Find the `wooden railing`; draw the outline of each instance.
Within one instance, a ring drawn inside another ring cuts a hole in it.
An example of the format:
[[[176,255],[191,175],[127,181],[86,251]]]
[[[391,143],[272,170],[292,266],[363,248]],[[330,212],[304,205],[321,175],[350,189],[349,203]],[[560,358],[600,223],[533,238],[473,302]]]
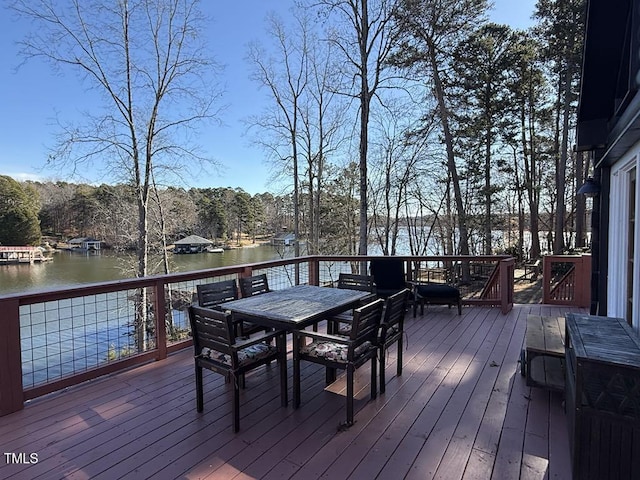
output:
[[[493,270],[488,280],[481,293],[480,298],[483,300],[494,298],[501,298],[501,303],[502,313],[505,314],[513,307],[513,282],[515,266],[515,259],[511,258],[500,261]]]
[[[548,304],[576,306],[585,308],[590,306],[591,257],[588,253],[580,256],[566,255],[548,255],[544,257],[543,266],[543,303]]]
[[[165,359],[169,353],[191,346],[185,310],[192,300],[197,284],[224,279],[246,277],[256,273],[267,273],[271,288],[278,289],[297,284],[327,285],[335,281],[341,271],[350,272],[363,266],[373,257],[353,256],[310,256],[244,265],[84,285],[39,292],[0,296],[0,395],[0,417],[23,408],[25,401],[92,379],[150,361]],[[453,256],[423,257],[401,256],[409,279],[416,278],[417,272],[434,264],[459,265],[467,272],[472,261],[495,265],[496,274],[490,276],[490,286],[482,285],[483,295],[464,295],[463,304],[499,306],[504,314],[513,307],[513,259],[505,256]],[[139,332],[132,333],[132,318],[142,318],[140,311],[149,321]],[[138,306],[144,303],[146,307],[141,311]]]

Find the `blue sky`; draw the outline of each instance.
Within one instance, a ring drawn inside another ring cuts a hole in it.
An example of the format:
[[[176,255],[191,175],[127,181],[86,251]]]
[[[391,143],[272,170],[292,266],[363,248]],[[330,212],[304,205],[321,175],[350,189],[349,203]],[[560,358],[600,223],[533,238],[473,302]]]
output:
[[[53,125],[55,118],[72,119],[82,110],[90,108],[92,99],[72,72],[53,73],[49,65],[36,60],[30,61],[16,70],[22,59],[18,57],[16,42],[22,38],[29,25],[15,20],[12,14],[2,11],[0,15],[0,90],[3,94],[0,121],[0,173],[17,179],[66,180],[65,173],[44,169],[48,149],[53,143],[57,127]],[[215,59],[226,66],[222,80],[226,88],[224,102],[228,107],[224,114],[222,126],[216,127],[200,142],[206,152],[224,167],[221,172],[203,176],[190,182],[188,186],[207,187],[240,187],[252,194],[268,191],[269,165],[264,162],[262,151],[252,147],[245,134],[244,119],[261,111],[265,101],[264,93],[248,79],[249,67],[245,61],[247,42],[259,39],[264,29],[264,16],[270,10],[285,12],[292,2],[284,0],[203,0],[203,4],[214,19],[210,33]],[[536,0],[494,0],[495,7],[491,14],[491,21],[508,24],[515,28],[529,27]],[[90,178],[90,172],[85,172],[85,177]]]

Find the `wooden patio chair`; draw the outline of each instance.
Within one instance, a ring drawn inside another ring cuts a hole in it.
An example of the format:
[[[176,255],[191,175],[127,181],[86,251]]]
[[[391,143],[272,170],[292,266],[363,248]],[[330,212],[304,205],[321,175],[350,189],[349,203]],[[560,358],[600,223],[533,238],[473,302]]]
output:
[[[376,289],[374,276],[368,275],[362,275],[356,274],[340,273],[337,284],[337,288],[348,289],[375,293]]]
[[[236,337],[230,313],[194,306],[189,306],[189,317],[193,334],[195,369],[197,412],[202,412],[204,403],[203,384],[203,367],[226,377],[224,378],[233,385],[232,424],[234,432],[238,432],[240,422],[239,407],[240,387],[245,388],[245,373],[277,359],[280,371],[281,402],[284,407],[287,403],[286,331],[275,331],[254,337],[245,341],[239,341]],[[277,339],[274,346],[272,339]]]
[[[239,299],[239,290],[235,279],[228,280],[215,282],[204,284],[196,285],[198,302],[199,307],[209,308],[218,310],[221,303]],[[271,331],[270,328],[259,326],[249,322],[235,321],[236,335],[240,337],[247,337],[254,333],[265,331]]]
[[[233,278],[232,280],[220,281],[204,284],[196,285],[198,302],[198,305],[205,308],[218,309],[218,305],[225,302],[235,300],[239,298],[238,288],[236,282]]]
[[[305,330],[297,330],[293,332],[293,382],[294,408],[298,408],[301,402],[300,369],[300,361],[307,361],[323,365],[328,371],[334,372],[338,369],[346,371],[347,392],[346,399],[347,403],[346,422],[340,426],[349,427],[354,424],[354,375],[356,369],[370,361],[371,365],[371,399],[375,398],[377,394],[377,355],[379,350],[378,337],[384,302],[379,299],[369,304],[354,310],[354,316],[351,332],[349,337],[327,334]],[[310,337],[311,343],[305,343]]]
[[[250,297],[256,295],[265,293],[270,292],[270,290],[266,274],[257,275],[248,277],[240,278],[239,282],[240,284],[240,290],[243,298]]]
[[[397,342],[397,376],[401,376],[403,363],[403,347],[404,321],[406,312],[408,305],[410,292],[407,288],[388,297],[386,301],[381,325],[379,342],[380,348],[379,358],[380,364],[380,392],[384,394],[386,385],[385,376],[385,367],[386,353],[389,347]]]
[[[241,297],[244,298],[260,294],[266,293],[270,291],[266,274],[261,274],[255,276],[240,278],[239,282]],[[250,322],[244,321],[240,323],[240,335],[244,336],[248,336],[254,333],[262,331],[271,331],[271,328],[257,325]]]
[[[373,276],[367,275],[340,273],[338,279],[337,288],[342,289],[349,289],[368,292],[372,294],[371,297],[368,297],[362,301],[361,306],[375,300],[376,285]],[[344,312],[334,316],[327,320],[327,332],[332,333],[337,332],[342,324],[346,324],[345,329],[350,332],[353,316],[353,312]]]

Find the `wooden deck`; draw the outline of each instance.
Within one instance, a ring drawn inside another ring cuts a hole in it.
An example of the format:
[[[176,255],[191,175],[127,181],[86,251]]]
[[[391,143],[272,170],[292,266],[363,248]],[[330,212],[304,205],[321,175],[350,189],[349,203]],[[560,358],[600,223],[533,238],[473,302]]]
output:
[[[337,426],[345,417],[345,400],[341,395],[324,390],[324,372],[316,365],[303,364],[302,406],[298,409],[280,407],[277,367],[264,368],[248,375],[241,402],[241,432],[232,434],[229,386],[217,375],[205,371],[205,412],[196,413],[193,367],[190,350],[173,355],[168,360],[140,367],[36,400],[17,413],[0,418],[0,478],[26,478],[115,479],[120,478],[243,479],[274,478],[389,479],[571,479],[566,424],[561,394],[526,387],[518,365],[528,314],[561,315],[570,309],[537,305],[518,305],[504,317],[498,308],[464,307],[462,316],[445,307],[428,307],[424,317],[408,318],[404,374],[396,378],[393,348],[388,364],[386,393],[369,402],[367,387],[369,372],[364,367],[357,371],[361,390],[356,403],[356,424],[347,431],[339,432]]]

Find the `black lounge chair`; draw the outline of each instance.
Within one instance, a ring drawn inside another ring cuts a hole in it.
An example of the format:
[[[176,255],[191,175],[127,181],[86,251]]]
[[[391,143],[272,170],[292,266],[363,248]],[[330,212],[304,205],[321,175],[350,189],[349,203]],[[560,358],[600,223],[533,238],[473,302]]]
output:
[[[370,261],[370,268],[371,274],[374,278],[376,286],[376,292],[379,298],[386,298],[406,288],[407,284],[403,260],[395,257],[383,257],[379,258],[375,258]]]

